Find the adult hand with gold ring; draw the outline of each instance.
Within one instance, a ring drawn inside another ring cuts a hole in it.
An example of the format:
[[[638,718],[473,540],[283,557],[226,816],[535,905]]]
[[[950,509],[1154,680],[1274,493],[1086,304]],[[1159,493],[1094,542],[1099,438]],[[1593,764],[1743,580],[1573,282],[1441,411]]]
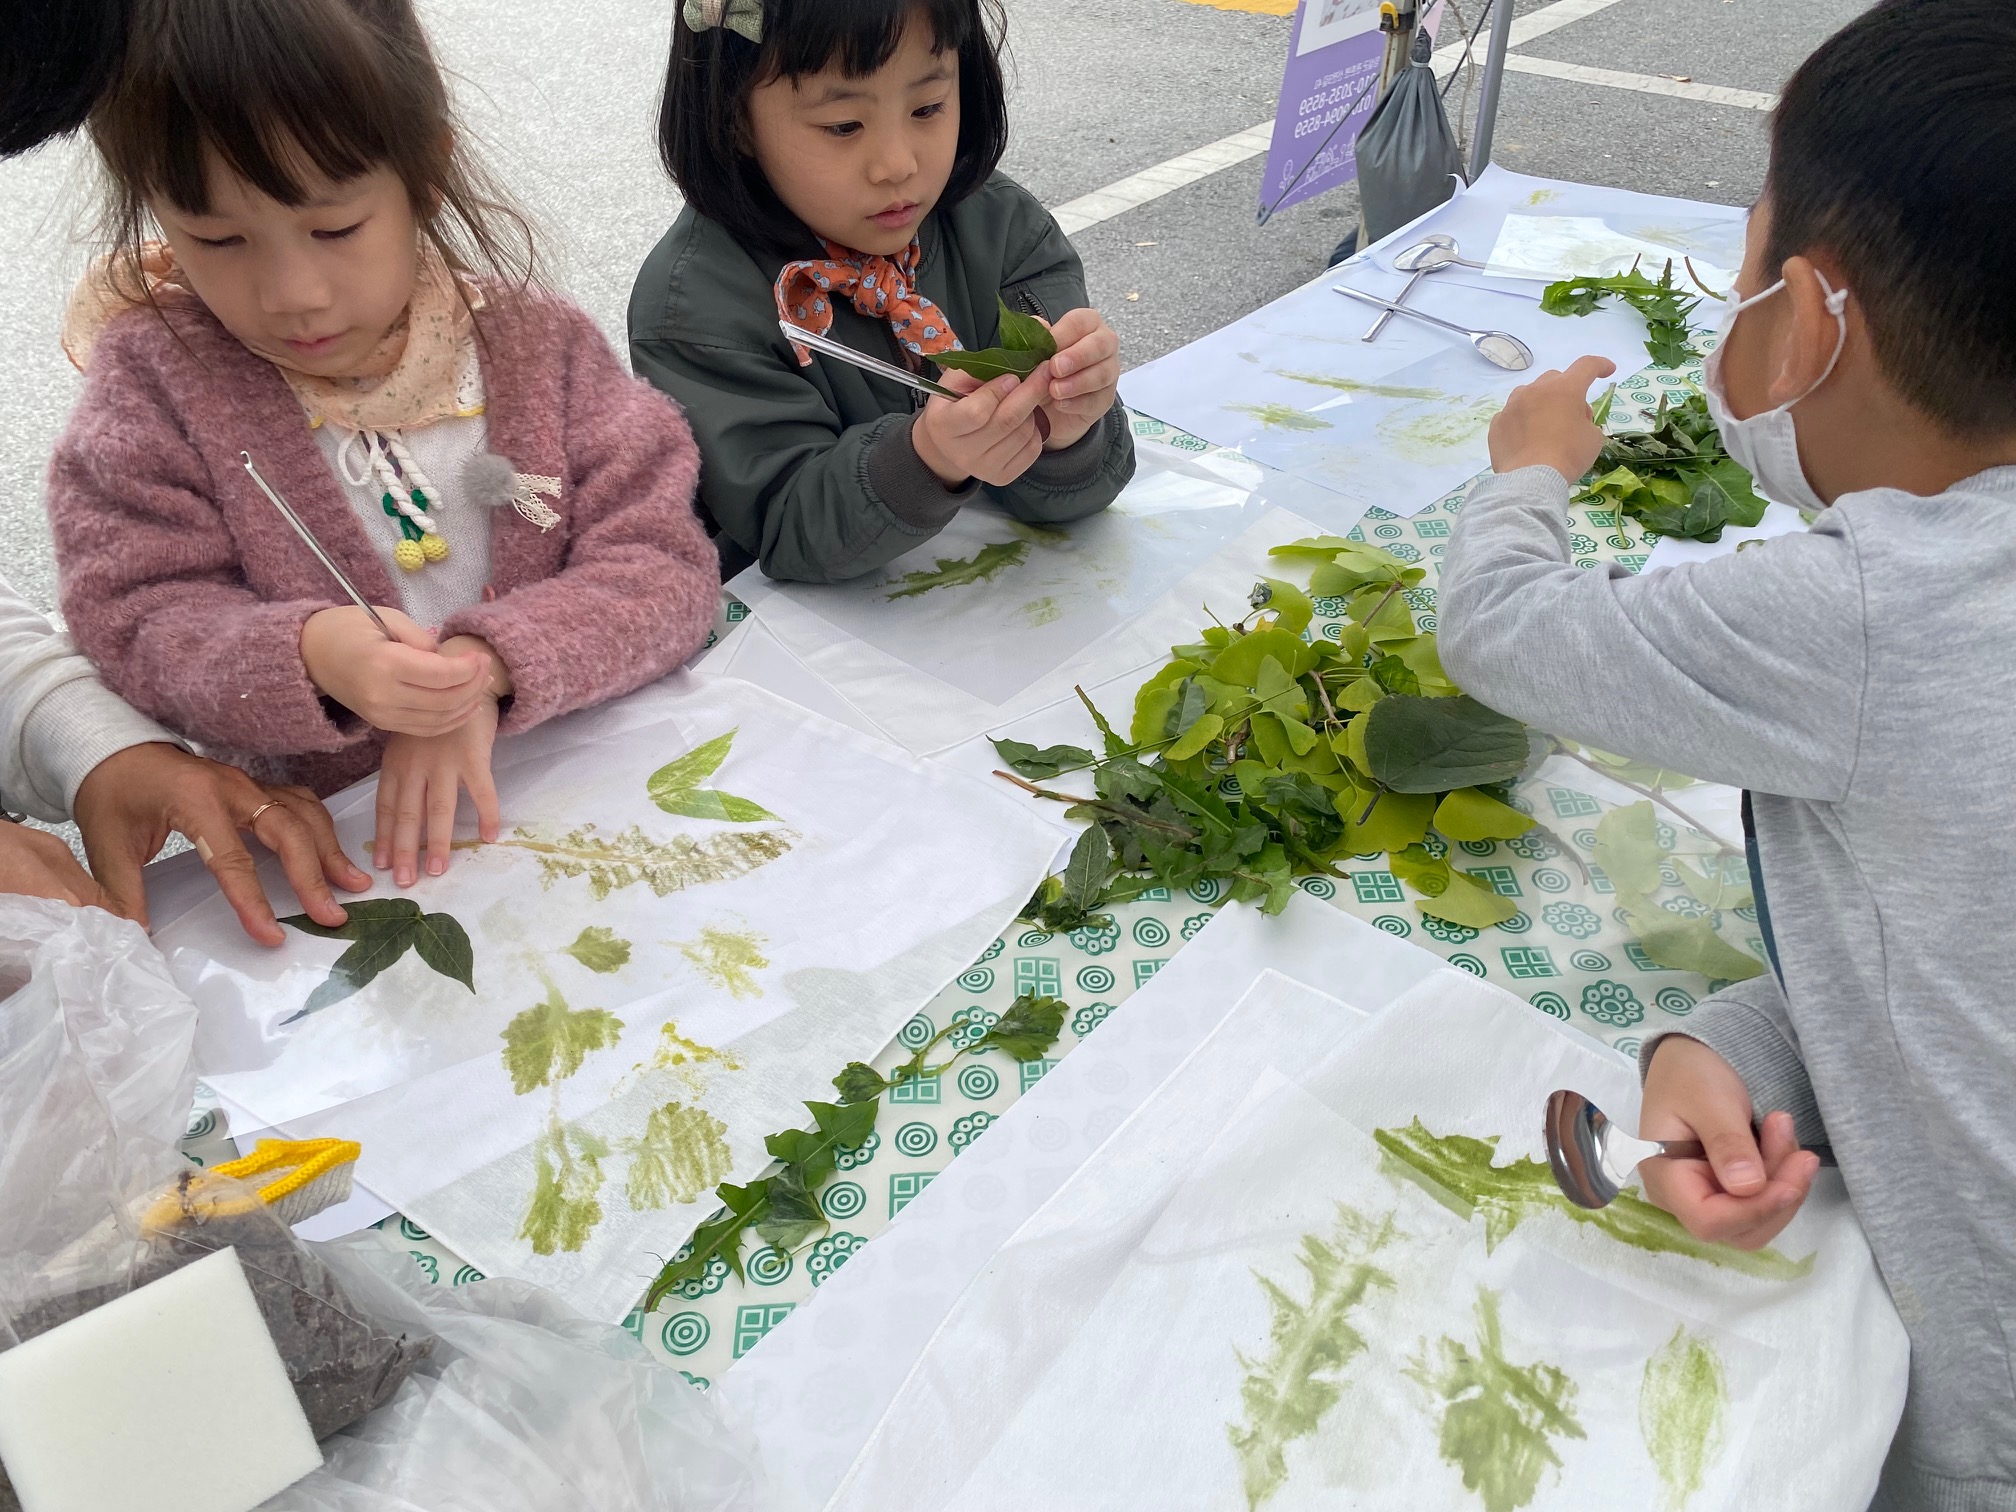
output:
[[[262,785],[237,768],[200,758],[167,744],[144,744],[123,749],[94,768],[78,788],[73,809],[93,872],[115,911],[145,926],[148,918],[141,870],[175,831],[187,836],[252,939],[276,947],[284,938],[240,833],[250,832],[277,855],[305,911],[320,924],[339,927],[347,917],[331,892],[331,884],[353,891],[367,890],[372,880],[343,853],[331,819],[321,802],[305,789]]]

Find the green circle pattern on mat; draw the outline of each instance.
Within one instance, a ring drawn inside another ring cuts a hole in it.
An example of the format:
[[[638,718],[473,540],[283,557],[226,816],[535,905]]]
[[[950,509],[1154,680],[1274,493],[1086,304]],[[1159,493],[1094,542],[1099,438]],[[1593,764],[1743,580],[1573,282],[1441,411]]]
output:
[[[743,1281],[718,1259],[648,1318],[633,1314],[633,1332],[697,1384],[716,1380],[926,1188],[941,1169],[1154,975],[1209,919],[1223,889],[1213,880],[1176,892],[1158,888],[1112,911],[1112,926],[1059,937],[1013,924],[970,968],[913,1017],[872,1065],[886,1076],[945,1024],[964,1026],[935,1055],[981,1033],[1022,992],[1061,997],[1070,1005],[1061,1039],[1044,1060],[1021,1065],[997,1050],[969,1055],[948,1075],[886,1093],[875,1133],[842,1159],[819,1200],[832,1225],[789,1258],[745,1249]],[[1653,1030],[1682,1023],[1712,985],[1700,976],[1653,964],[1619,918],[1608,881],[1588,867],[1596,822],[1607,807],[1580,784],[1528,778],[1514,797],[1548,832],[1455,848],[1456,863],[1520,907],[1514,927],[1475,930],[1425,918],[1379,857],[1345,862],[1348,880],[1309,879],[1303,890],[1528,1000],[1537,1010],[1624,1049],[1635,1049]],[[1373,509],[1349,537],[1412,548],[1430,576],[1406,597],[1425,625],[1433,613],[1441,550],[1463,505],[1460,491],[1406,520]],[[1641,567],[1651,547],[1636,524],[1578,507],[1570,530],[1579,565]],[[459,1283],[468,1271],[459,1257],[396,1216],[380,1224],[386,1244],[412,1253],[439,1284]],[[1613,425],[1656,404],[1655,375],[1647,373],[1619,384]],[[1731,944],[1758,953],[1753,909],[1728,910],[1715,921]],[[1136,438],[1196,453],[1210,448],[1137,416]],[[215,1133],[186,1146],[199,1160],[229,1159],[229,1140]],[[1342,615],[1342,601],[1323,599],[1315,607],[1332,625]],[[1669,882],[1659,902],[1685,893]]]

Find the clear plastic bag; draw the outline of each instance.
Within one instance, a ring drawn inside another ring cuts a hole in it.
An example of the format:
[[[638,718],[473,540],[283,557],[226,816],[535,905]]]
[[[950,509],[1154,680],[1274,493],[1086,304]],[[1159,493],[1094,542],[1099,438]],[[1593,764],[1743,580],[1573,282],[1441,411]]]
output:
[[[429,1293],[404,1256],[361,1242],[323,1247],[303,1244],[251,1188],[197,1169],[177,1150],[194,1094],[191,1052],[197,1012],[141,929],[102,912],[0,894],[0,1002],[0,1352],[228,1245],[236,1251],[327,1462],[268,1505],[289,1512],[535,1512],[704,1512],[754,1505],[752,1456],[727,1436],[714,1405],[619,1329],[588,1322],[537,1288],[500,1280]],[[192,1427],[206,1411],[230,1412],[229,1402],[190,1404]],[[0,1512],[14,1512],[14,1497],[0,1471]]]

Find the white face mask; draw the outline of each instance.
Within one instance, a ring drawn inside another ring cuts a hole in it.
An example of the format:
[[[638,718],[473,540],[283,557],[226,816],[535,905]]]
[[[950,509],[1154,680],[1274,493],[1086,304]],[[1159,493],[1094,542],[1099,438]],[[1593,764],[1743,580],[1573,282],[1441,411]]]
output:
[[[1834,290],[1816,268],[1815,275],[1827,291],[1826,308],[1835,317],[1839,330],[1836,347],[1825,371],[1804,393],[1777,407],[1746,419],[1736,419],[1730,412],[1720,374],[1720,360],[1736,318],[1742,311],[1787,288],[1784,278],[1753,297],[1730,304],[1722,314],[1719,343],[1703,364],[1708,408],[1721,433],[1723,445],[1733,460],[1750,472],[1757,490],[1768,498],[1809,513],[1826,507],[1807,480],[1799,455],[1792,407],[1827,382],[1845,346],[1848,327],[1843,313],[1849,290]]]

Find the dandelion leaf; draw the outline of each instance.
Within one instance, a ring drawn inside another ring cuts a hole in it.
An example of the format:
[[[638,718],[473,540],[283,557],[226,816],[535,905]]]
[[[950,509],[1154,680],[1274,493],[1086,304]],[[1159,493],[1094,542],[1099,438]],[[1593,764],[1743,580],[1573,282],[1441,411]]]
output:
[[[1028,556],[1029,542],[1021,540],[985,545],[972,559],[937,559],[935,571],[916,570],[906,573],[895,590],[885,596],[891,600],[920,596],[936,589],[969,585],[989,581],[1008,568],[1021,565]]]
[[[1257,1360],[1234,1351],[1245,1374],[1240,1388],[1245,1420],[1228,1426],[1228,1439],[1239,1460],[1242,1482],[1249,1509],[1259,1509],[1287,1480],[1286,1446],[1310,1435],[1341,1397],[1343,1371],[1368,1342],[1350,1320],[1374,1289],[1394,1287],[1394,1277],[1373,1263],[1373,1257],[1397,1235],[1391,1214],[1375,1221],[1341,1204],[1330,1235],[1305,1234],[1297,1259],[1308,1279],[1308,1300],[1300,1299],[1281,1283],[1256,1273],[1272,1314],[1267,1353]]]
[[[1480,1287],[1476,1309],[1479,1332],[1476,1347],[1446,1336],[1421,1352],[1409,1366],[1407,1374],[1426,1388],[1441,1408],[1439,1447],[1443,1460],[1461,1471],[1464,1487],[1479,1496],[1487,1512],[1513,1512],[1531,1503],[1546,1470],[1561,1468],[1554,1440],[1587,1437],[1572,1411],[1577,1393],[1574,1382],[1559,1368],[1542,1362],[1516,1366],[1505,1354],[1496,1294]]]

